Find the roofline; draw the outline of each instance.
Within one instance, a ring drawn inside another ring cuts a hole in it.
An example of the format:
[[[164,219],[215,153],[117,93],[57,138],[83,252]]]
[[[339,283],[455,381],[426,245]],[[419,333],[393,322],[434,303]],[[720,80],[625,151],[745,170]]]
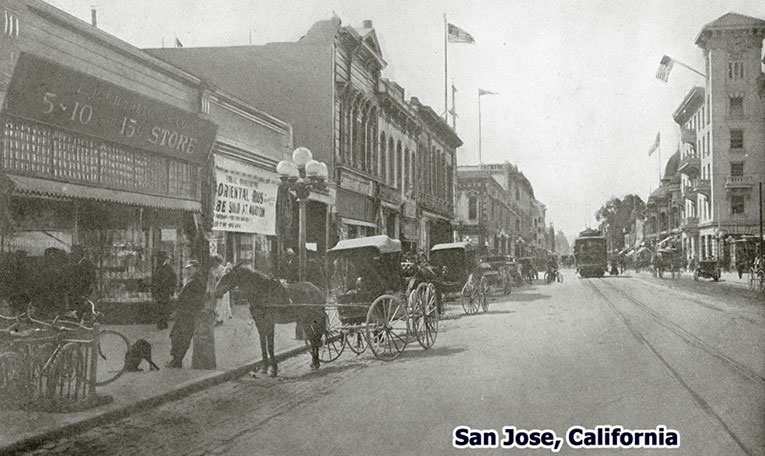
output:
[[[54,7],[40,0],[26,0],[28,9],[33,13],[53,22],[57,23],[87,38],[98,42],[127,57],[134,59],[181,81],[197,85],[201,83],[201,79],[166,62],[96,27],[64,11]]]
[[[765,22],[761,19],[730,11],[729,12],[704,25],[699,33],[698,33],[694,42],[697,46],[701,47],[701,39],[704,34],[713,30],[718,31],[744,30],[751,29],[752,25],[721,26],[720,25],[714,26],[710,25],[723,17],[729,14],[734,14],[752,19],[756,21],[761,21],[762,23],[753,27],[757,28],[758,27],[764,29],[760,32],[765,34]]]
[[[691,105],[695,98],[700,95],[701,97],[701,105],[703,105],[705,96],[705,89],[700,86],[695,86],[686,94],[683,100],[673,113],[673,120],[681,126],[688,120],[686,119],[682,122],[678,120],[682,115],[684,110]],[[694,112],[688,115],[689,118],[698,108],[698,107],[692,111]]]

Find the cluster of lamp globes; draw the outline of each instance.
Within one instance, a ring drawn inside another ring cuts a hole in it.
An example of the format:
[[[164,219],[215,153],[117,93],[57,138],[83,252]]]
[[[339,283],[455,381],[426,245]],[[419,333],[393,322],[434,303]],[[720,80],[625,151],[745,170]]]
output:
[[[278,163],[275,170],[285,184],[291,184],[295,186],[313,186],[319,188],[326,186],[328,175],[328,169],[325,163],[313,159],[311,151],[304,147],[299,147],[293,151],[292,160],[283,160]]]

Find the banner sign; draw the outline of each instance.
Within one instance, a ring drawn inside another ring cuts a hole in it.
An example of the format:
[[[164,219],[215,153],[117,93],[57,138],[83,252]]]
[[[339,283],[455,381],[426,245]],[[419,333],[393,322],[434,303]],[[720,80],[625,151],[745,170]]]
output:
[[[217,126],[211,122],[199,118],[196,113],[186,111],[125,89],[116,85],[26,53],[22,53],[15,68],[6,98],[6,113],[64,128],[128,146],[197,163],[204,163],[215,138]]]
[[[275,172],[270,172],[244,162],[216,154],[214,158],[216,187],[213,230],[246,233],[257,233],[267,235],[276,235],[276,207],[279,179]]]

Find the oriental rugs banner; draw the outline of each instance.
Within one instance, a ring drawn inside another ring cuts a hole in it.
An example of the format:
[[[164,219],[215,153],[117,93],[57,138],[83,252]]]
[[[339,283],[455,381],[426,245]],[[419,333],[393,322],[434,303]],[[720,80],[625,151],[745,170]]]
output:
[[[246,233],[257,233],[267,235],[276,235],[276,205],[279,181],[275,172],[270,172],[241,161],[219,155],[214,155],[216,190],[214,208],[213,230]]]
[[[6,98],[6,113],[136,148],[201,164],[205,161],[217,133],[217,126],[209,121],[201,119],[194,113],[163,103],[108,82],[26,53],[22,53],[15,68]]]

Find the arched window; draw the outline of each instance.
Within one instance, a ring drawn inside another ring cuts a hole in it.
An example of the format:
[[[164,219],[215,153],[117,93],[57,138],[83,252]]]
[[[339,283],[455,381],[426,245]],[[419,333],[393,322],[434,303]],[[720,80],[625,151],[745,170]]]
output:
[[[468,200],[468,220],[478,220],[478,198],[475,194],[470,194]]]
[[[396,169],[394,186],[397,188],[401,188],[403,179],[402,172],[403,165],[402,156],[402,144],[400,140],[397,142],[396,163]]]
[[[384,132],[380,133],[379,150],[379,171],[378,176],[384,183],[386,180],[386,167],[387,153],[386,149],[387,145],[387,140],[386,136]]]
[[[386,174],[387,178],[385,182],[389,185],[392,185],[395,180],[394,174],[395,144],[394,139],[391,137],[389,140],[387,155],[387,169]]]

